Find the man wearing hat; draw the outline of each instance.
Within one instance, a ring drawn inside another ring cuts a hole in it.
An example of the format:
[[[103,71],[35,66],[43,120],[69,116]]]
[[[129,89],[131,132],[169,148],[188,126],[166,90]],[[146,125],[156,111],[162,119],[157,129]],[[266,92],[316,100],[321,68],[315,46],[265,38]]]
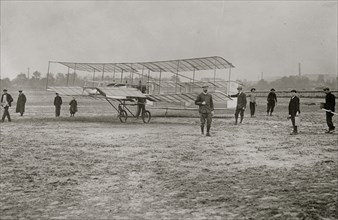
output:
[[[270,91],[269,95],[268,93],[267,102],[268,100],[267,107],[267,116],[269,116],[269,113],[271,117],[272,115],[272,111],[273,113],[275,105],[277,102],[277,98],[275,93],[275,89],[273,87]]]
[[[326,133],[333,133],[335,129],[335,127],[333,124],[332,118],[334,114],[331,112],[335,112],[335,99],[336,97],[331,93],[329,88],[325,88],[324,91],[326,94],[324,107],[326,111],[327,109],[326,116],[326,121],[329,128],[327,132],[326,130]]]
[[[9,112],[9,107],[11,107],[11,103],[13,102],[13,99],[11,95],[7,93],[7,89],[4,89],[3,92],[4,92],[1,97],[1,105],[4,109],[4,112],[2,117],[2,121],[3,123],[6,117],[8,118],[8,121],[12,121],[11,120]]]
[[[237,91],[238,89],[238,93],[234,95],[231,95],[231,97],[237,97],[237,104],[235,114],[235,125],[237,125],[238,121],[238,115],[240,115],[240,123],[242,123],[244,117],[244,113],[246,106],[247,103],[246,94],[242,92],[242,86],[238,86]]]
[[[206,136],[210,136],[210,130],[214,108],[213,102],[212,95],[207,92],[208,90],[208,86],[209,85],[205,84],[201,87],[203,88],[203,92],[197,96],[197,98],[195,102],[196,105],[199,105],[199,109],[201,125],[201,134],[204,135],[204,130],[205,120],[207,123],[207,131]]]
[[[59,117],[60,116],[60,112],[62,103],[62,98],[58,95],[60,94],[56,93],[56,96],[54,100],[55,112],[56,117]]]
[[[298,114],[300,114],[300,101],[298,97],[296,95],[296,90],[291,90],[291,97],[288,108],[289,112],[289,117],[287,118],[290,118],[292,123],[293,128],[293,132],[290,134],[293,135],[298,134],[298,128],[296,124],[296,120],[295,119]]]
[[[16,107],[16,113],[20,113],[20,114],[22,117],[25,110],[26,97],[22,92],[22,90],[19,90],[19,94]]]

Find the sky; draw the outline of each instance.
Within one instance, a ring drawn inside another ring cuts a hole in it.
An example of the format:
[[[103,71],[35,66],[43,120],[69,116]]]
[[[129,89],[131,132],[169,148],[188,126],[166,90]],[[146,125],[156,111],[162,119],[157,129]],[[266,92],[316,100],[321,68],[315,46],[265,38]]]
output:
[[[301,74],[337,74],[337,1],[332,1],[1,1],[1,78],[15,78],[17,74],[36,71],[46,75],[49,61],[90,62],[141,62],[191,58],[211,56],[221,56],[235,66],[231,71],[232,79],[258,80],[263,72],[264,78],[293,75],[298,75],[298,64],[301,63]],[[66,73],[68,69],[52,66],[50,72],[62,71]]]

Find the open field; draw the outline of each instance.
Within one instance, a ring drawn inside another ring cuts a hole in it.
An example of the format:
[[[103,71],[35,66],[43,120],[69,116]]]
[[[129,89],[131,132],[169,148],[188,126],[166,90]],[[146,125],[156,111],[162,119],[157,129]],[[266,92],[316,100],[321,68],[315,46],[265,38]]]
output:
[[[131,118],[124,124],[120,123],[108,104],[89,100],[79,100],[79,113],[73,118],[69,117],[68,104],[70,99],[65,97],[61,117],[54,119],[53,93],[39,92],[27,92],[28,103],[25,115],[20,117],[14,113],[14,106],[10,111],[13,122],[1,123],[0,182],[0,219],[338,219],[338,156],[337,134],[325,134],[325,113],[319,109],[318,103],[324,101],[320,99],[301,99],[302,122],[299,135],[290,137],[291,123],[286,120],[287,99],[280,99],[274,116],[270,117],[265,116],[265,102],[263,98],[259,100],[257,118],[249,118],[247,109],[243,125],[233,126],[232,110],[216,112],[217,116],[213,121],[211,137],[201,136],[199,132],[199,119],[195,117],[153,117],[149,124],[144,124],[139,120]],[[198,115],[193,112],[169,112],[169,116],[177,114],[185,116]],[[160,116],[165,113],[157,110],[152,112],[154,116]],[[338,117],[334,117],[334,124],[338,124]],[[314,103],[317,105],[303,105]]]

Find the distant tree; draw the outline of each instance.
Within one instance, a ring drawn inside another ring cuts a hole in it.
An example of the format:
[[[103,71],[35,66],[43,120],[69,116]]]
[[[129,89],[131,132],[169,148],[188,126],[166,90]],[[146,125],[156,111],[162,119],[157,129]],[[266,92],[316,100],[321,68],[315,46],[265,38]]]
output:
[[[33,72],[33,74],[32,78],[34,79],[38,79],[37,80],[41,79],[41,73],[37,71]]]
[[[22,73],[18,74],[16,78],[14,78],[20,81],[26,81],[27,79],[27,78],[25,73]]]
[[[27,79],[26,74],[22,73],[19,74],[15,77],[17,78],[14,78],[12,82],[18,87],[20,87],[25,86],[29,84],[28,77]]]
[[[321,75],[318,75],[317,82],[320,83],[324,83],[325,79],[323,74],[319,74]]]
[[[49,73],[48,76],[48,85],[53,86],[51,85],[55,85],[56,81],[56,78],[55,78],[53,73]],[[44,85],[41,86],[44,86],[47,82],[47,78],[42,78],[46,81],[40,83]]]
[[[1,92],[5,87],[6,89],[11,88],[12,84],[11,86],[11,82],[9,78],[3,78],[5,79],[0,79],[0,86]]]
[[[57,85],[61,85],[65,86],[66,85],[67,77],[62,73],[57,73],[55,77],[55,84]]]
[[[268,83],[268,82],[263,79],[262,79],[255,85],[252,86],[254,87],[258,90],[266,90],[270,87]]]

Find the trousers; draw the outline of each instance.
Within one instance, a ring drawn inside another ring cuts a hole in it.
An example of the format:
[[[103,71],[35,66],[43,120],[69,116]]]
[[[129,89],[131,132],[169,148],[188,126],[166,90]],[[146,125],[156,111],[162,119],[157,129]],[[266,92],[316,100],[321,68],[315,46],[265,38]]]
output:
[[[250,110],[251,116],[254,116],[255,115],[255,111],[256,103],[250,102]]]
[[[335,128],[335,126],[333,124],[332,118],[334,114],[330,113],[331,112],[326,112],[326,121],[329,128],[329,130],[334,130]]]
[[[5,106],[7,107],[4,107],[4,112],[2,117],[2,121],[4,121],[7,116],[9,122],[10,120],[11,122],[11,118],[9,112],[9,106]]]
[[[55,113],[56,117],[59,117],[60,115],[61,106],[55,106]]]
[[[274,111],[275,103],[276,102],[268,102],[267,107],[267,112],[270,113],[268,112],[272,113]]]

